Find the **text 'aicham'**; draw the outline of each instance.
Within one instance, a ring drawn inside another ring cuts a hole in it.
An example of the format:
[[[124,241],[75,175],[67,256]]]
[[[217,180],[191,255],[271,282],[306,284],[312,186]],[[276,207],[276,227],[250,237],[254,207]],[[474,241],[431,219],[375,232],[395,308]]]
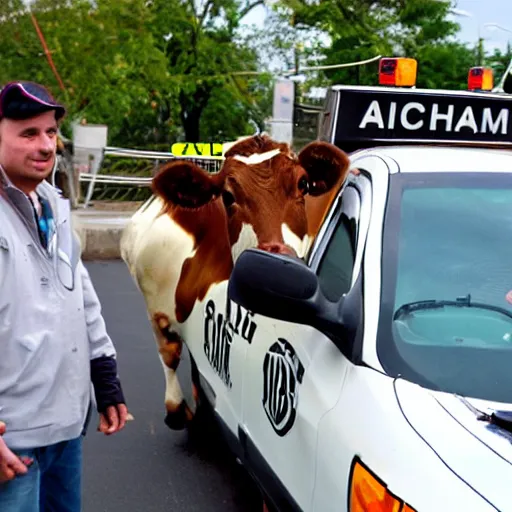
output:
[[[502,108],[498,115],[494,115],[490,107],[474,110],[472,106],[467,106],[460,115],[455,116],[455,106],[451,104],[444,108],[442,113],[438,103],[433,103],[428,109],[420,102],[408,102],[399,110],[396,102],[390,102],[389,107],[389,114],[386,119],[382,113],[381,105],[378,100],[373,100],[369,106],[359,126],[360,129],[364,129],[370,125],[376,125],[380,129],[394,130],[398,122],[404,130],[413,131],[428,127],[429,131],[436,132],[442,131],[449,132],[459,132],[464,128],[468,128],[476,134],[484,134],[488,133],[508,135],[508,128],[509,112],[508,108]],[[413,116],[417,119],[417,112],[421,115],[420,120],[411,120]]]

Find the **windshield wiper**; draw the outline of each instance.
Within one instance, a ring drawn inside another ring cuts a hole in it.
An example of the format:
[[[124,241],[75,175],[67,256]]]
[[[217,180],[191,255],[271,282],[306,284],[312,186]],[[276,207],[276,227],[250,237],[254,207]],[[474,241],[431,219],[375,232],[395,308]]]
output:
[[[460,297],[455,300],[439,300],[435,299],[431,300],[425,300],[407,303],[399,307],[394,314],[393,320],[396,320],[405,314],[416,311],[421,310],[436,309],[448,306],[470,307],[472,305],[471,300],[471,295],[469,294],[465,297]]]
[[[419,310],[440,309],[446,306],[461,307],[473,307],[481,309],[484,309],[496,312],[512,318],[512,313],[503,308],[484,303],[472,302],[470,293],[466,297],[459,297],[455,300],[425,300],[403,304],[395,312],[393,316],[393,320],[397,320],[404,315]]]
[[[486,422],[497,426],[507,431],[512,433],[512,411],[497,410],[493,410],[489,413],[484,412],[478,409],[469,402],[466,398],[459,395],[455,395],[476,415],[477,420]]]
[[[512,411],[505,411],[495,410],[490,413],[492,414],[483,413],[478,419],[482,421],[486,421],[490,423],[508,431],[512,433]]]

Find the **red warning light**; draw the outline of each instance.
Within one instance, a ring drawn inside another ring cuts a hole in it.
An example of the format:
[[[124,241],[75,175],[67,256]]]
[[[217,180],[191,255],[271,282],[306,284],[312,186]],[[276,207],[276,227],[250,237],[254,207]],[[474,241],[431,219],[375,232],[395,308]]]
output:
[[[494,85],[494,81],[493,72],[491,68],[479,66],[470,68],[468,75],[468,90],[477,90],[488,91],[492,90]]]

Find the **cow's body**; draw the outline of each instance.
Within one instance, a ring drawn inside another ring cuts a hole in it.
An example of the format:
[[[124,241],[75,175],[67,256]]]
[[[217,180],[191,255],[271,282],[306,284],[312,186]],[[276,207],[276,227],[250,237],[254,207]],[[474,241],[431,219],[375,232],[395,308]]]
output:
[[[133,217],[126,229],[121,242],[122,256],[145,299],[166,376],[165,404],[168,412],[166,422],[172,428],[180,428],[194,415],[184,400],[175,372],[180,360],[183,337],[186,341],[186,323],[195,305],[203,301],[212,286],[228,280],[235,260],[242,251],[251,247],[304,257],[308,251],[335,193],[345,180],[348,169],[348,158],[341,150],[329,144],[317,142],[311,143],[296,158],[286,144],[279,144],[264,136],[255,136],[237,143],[226,153],[223,167],[218,174],[211,175],[190,162],[178,161],[163,166],[153,181],[154,194]]]

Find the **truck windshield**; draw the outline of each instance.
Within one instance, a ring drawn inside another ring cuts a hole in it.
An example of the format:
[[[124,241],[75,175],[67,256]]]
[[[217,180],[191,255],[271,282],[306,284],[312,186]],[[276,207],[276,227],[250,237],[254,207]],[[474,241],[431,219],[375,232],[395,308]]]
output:
[[[507,295],[512,289],[512,173],[404,173],[392,175],[384,228],[382,263],[382,292],[378,339],[378,355],[386,371],[432,389],[500,402],[512,403],[512,303],[507,300]]]

